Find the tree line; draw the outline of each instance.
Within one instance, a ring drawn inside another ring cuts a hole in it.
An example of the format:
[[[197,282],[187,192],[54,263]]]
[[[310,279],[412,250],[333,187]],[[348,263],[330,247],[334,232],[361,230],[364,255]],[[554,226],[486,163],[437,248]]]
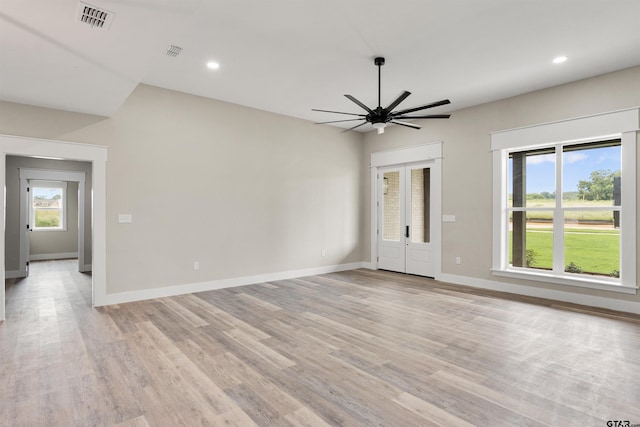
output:
[[[621,175],[620,171],[602,170],[597,170],[590,173],[590,179],[584,180],[580,180],[577,185],[577,191],[569,191],[563,193],[563,200],[576,200],[578,199],[591,201],[596,200],[614,200],[614,178]],[[526,198],[529,200],[555,199],[555,192],[550,192],[544,191],[539,193],[527,193]]]

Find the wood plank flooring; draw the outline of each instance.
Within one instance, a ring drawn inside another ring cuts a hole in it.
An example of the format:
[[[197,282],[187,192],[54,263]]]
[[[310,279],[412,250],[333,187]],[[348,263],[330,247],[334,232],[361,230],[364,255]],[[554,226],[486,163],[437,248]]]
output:
[[[90,307],[90,277],[74,272],[74,261],[34,262],[29,279],[7,281],[7,321],[0,325],[0,424],[7,426],[335,426],[578,426],[607,426],[607,420],[627,420],[640,424],[640,317],[618,313],[449,285],[422,278],[378,271],[360,270],[260,284],[95,309]]]

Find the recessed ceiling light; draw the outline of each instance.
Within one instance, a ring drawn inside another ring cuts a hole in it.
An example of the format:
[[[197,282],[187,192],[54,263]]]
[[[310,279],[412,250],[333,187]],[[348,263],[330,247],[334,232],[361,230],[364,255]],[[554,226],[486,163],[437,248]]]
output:
[[[216,70],[220,68],[220,64],[214,61],[211,61],[207,63],[207,66],[209,69]]]
[[[567,57],[562,55],[563,56],[558,56],[554,58],[552,62],[555,64],[559,64],[564,62],[567,61],[568,58]]]

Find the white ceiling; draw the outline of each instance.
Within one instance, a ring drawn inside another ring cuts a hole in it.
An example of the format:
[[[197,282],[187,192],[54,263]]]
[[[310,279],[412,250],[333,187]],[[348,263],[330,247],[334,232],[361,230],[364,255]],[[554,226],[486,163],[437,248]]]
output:
[[[409,108],[449,97],[451,106],[430,109],[424,113],[447,112],[640,64],[640,0],[294,0],[87,0],[92,5],[115,13],[109,30],[92,28],[77,20],[78,0],[0,0],[0,99],[9,101],[106,116],[114,114],[139,83],[143,83],[230,102],[313,121],[336,120],[349,117],[310,111],[314,108],[362,113],[361,109],[342,96],[349,93],[371,107],[377,106],[377,70],[373,63],[374,56],[385,56],[386,64],[382,69],[382,105],[390,103],[403,89],[413,92],[399,107]],[[163,54],[170,44],[184,48],[176,59]],[[215,59],[222,66],[216,72],[206,68],[206,62]],[[555,66],[551,60],[562,53],[570,60]]]

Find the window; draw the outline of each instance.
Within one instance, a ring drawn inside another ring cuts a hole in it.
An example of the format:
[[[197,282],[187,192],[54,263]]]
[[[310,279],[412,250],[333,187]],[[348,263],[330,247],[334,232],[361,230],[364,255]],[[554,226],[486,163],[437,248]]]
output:
[[[621,177],[620,140],[579,144],[563,144],[541,149],[509,152],[507,210],[509,217],[509,266],[552,271],[557,265],[566,273],[619,278],[620,266],[620,229],[619,216],[622,210],[620,189]],[[559,221],[563,229],[559,230],[553,225]],[[554,236],[560,231],[561,236]]]
[[[493,273],[499,275],[631,293],[636,292],[636,174],[636,135],[633,115],[629,115],[629,131],[615,134],[602,131],[602,136],[584,137],[595,128],[617,126],[622,122],[617,113],[609,113],[615,120],[608,126],[604,115],[513,130],[492,135],[492,146],[494,153],[494,260]],[[574,133],[578,137],[561,140]],[[539,142],[545,138],[555,142]]]
[[[66,182],[56,181],[30,181],[30,217],[31,229],[35,231],[52,230],[66,230]]]

